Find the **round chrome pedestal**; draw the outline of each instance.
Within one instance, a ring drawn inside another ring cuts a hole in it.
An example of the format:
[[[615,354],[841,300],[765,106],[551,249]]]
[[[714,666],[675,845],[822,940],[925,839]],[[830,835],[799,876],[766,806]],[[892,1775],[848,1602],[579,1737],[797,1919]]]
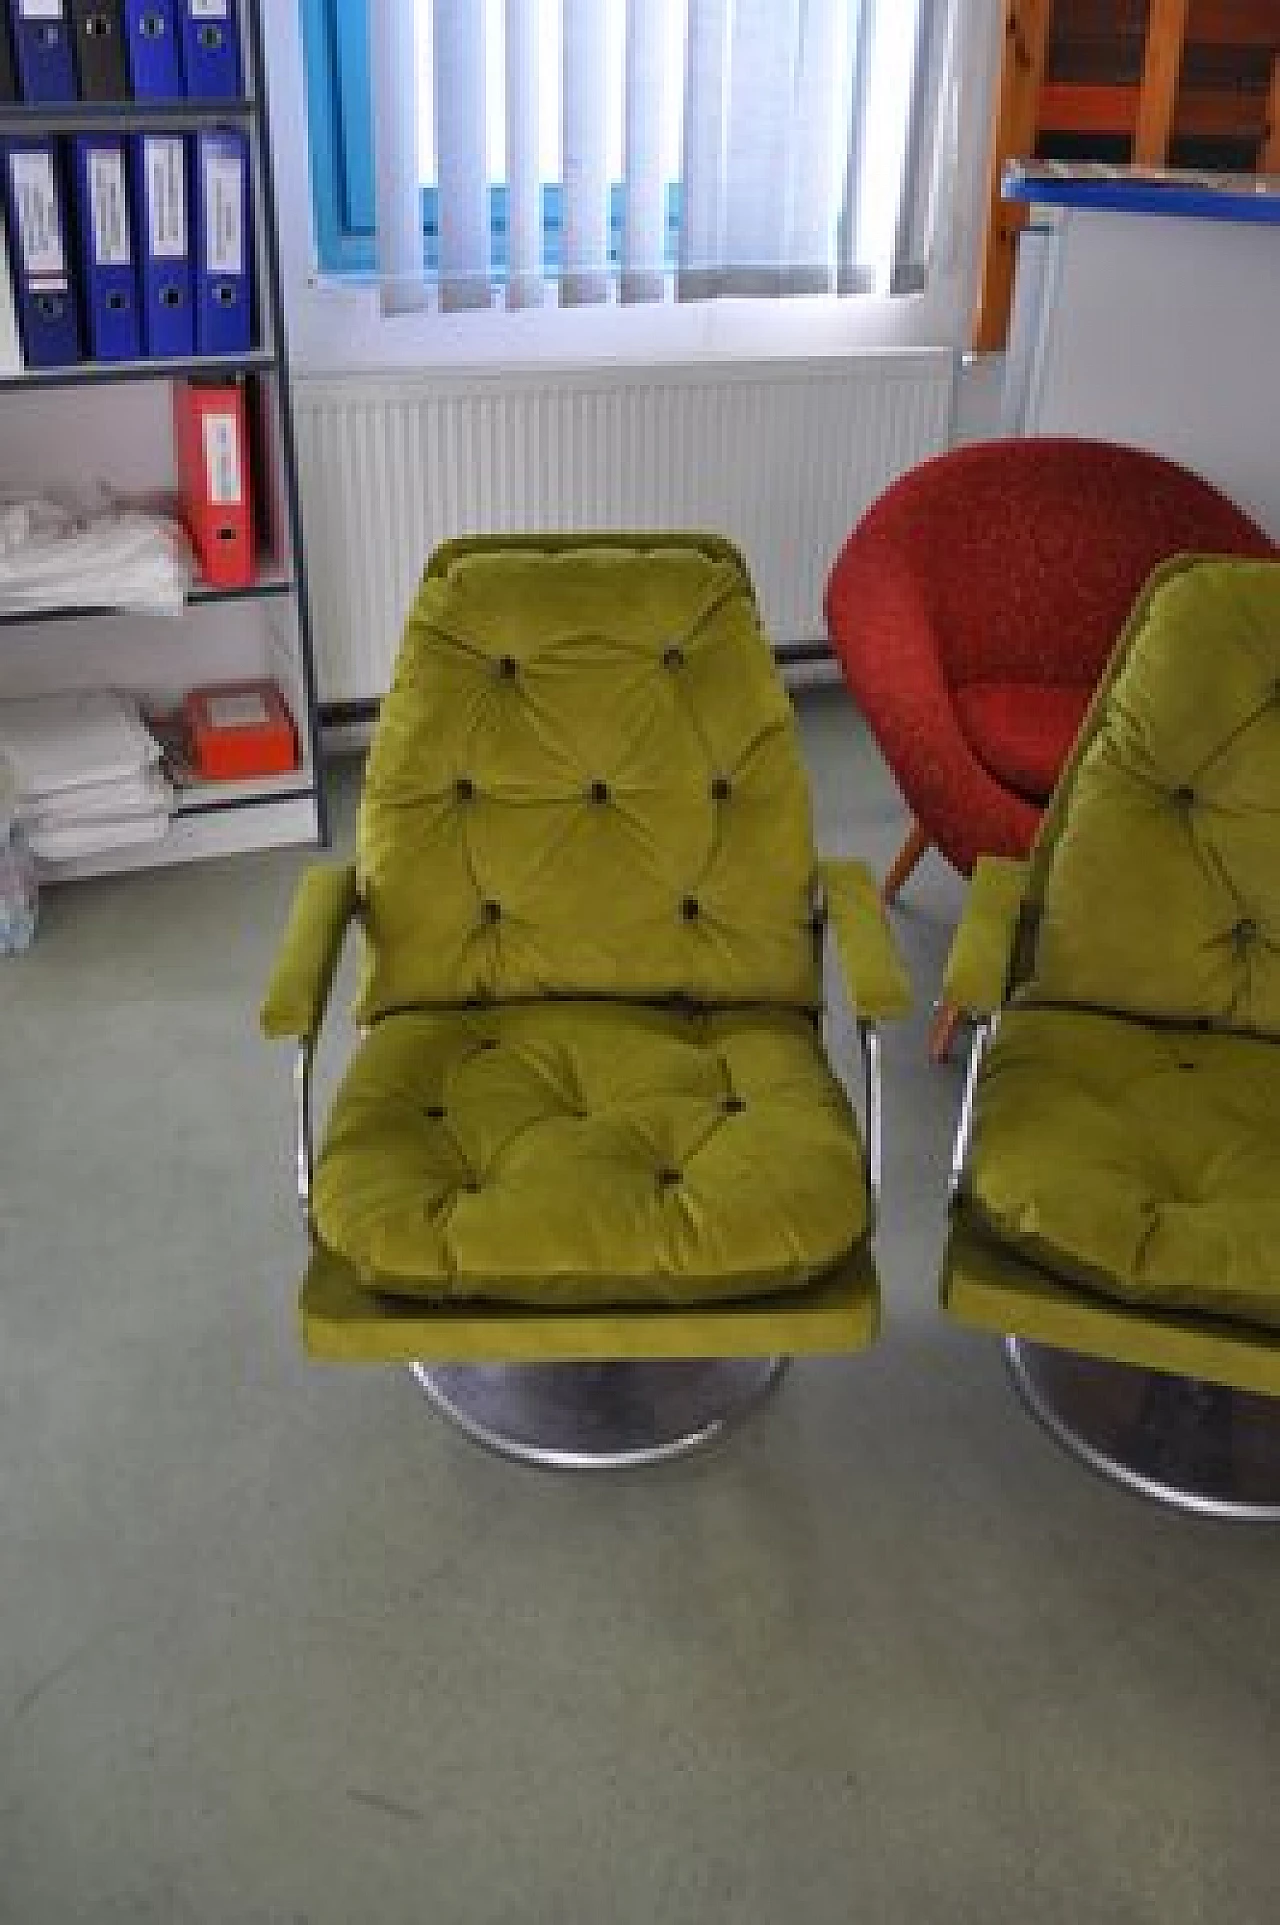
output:
[[[787,1358],[480,1366],[412,1364],[413,1375],[432,1402],[473,1439],[502,1455],[528,1464],[561,1469],[616,1469],[655,1463],[685,1454],[712,1440],[763,1396],[781,1377]]]
[[[1159,1373],[1006,1338],[1006,1359],[1017,1390],[1034,1417],[1065,1447],[1099,1473],[1135,1491],[1179,1509],[1217,1518],[1280,1523],[1280,1399],[1236,1391],[1203,1381]]]

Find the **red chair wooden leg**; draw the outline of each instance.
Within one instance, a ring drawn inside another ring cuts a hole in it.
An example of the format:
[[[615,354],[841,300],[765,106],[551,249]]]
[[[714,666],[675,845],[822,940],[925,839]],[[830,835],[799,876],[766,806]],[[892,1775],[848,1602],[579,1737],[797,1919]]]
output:
[[[930,1059],[937,1064],[942,1064],[948,1059],[956,1033],[963,1019],[964,1011],[944,1000],[937,1004],[930,1024],[928,1046]]]
[[[882,900],[887,904],[892,903],[897,897],[902,887],[931,845],[929,837],[918,822],[913,822],[912,829],[887,874],[882,889]]]

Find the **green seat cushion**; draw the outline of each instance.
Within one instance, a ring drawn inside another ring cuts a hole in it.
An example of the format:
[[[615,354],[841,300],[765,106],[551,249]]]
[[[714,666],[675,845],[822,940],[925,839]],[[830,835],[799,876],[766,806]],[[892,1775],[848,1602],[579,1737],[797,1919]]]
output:
[[[1183,559],[1158,572],[1139,600],[1033,854],[1029,904],[1035,940],[1020,969],[1019,998],[1035,1002],[1086,1005],[1158,1020],[1192,1022],[1280,1037],[1280,563]]]
[[[1128,1302],[1280,1327],[1280,1044],[1210,1030],[1158,1027],[1085,1010],[1015,1008],[1007,1011],[985,1059],[979,1083],[964,1203],[992,1235],[1057,1275]]]
[[[406,1012],[382,1019],[360,1045],[336,1098],[315,1175],[312,1210],[317,1238],[374,1291],[432,1300],[487,1299],[554,1307],[711,1302],[800,1287],[849,1256],[867,1231],[867,1184],[855,1119],[808,1016],[795,1011],[654,1009],[607,1003],[557,1002],[473,1010]]]
[[[815,865],[808,793],[793,719],[741,560],[726,542],[694,536],[646,540],[551,537],[493,547],[449,545],[431,561],[412,612],[370,753],[357,833],[358,884],[366,941],[361,1020],[414,1007],[553,995],[817,1005],[822,996],[812,925]]]

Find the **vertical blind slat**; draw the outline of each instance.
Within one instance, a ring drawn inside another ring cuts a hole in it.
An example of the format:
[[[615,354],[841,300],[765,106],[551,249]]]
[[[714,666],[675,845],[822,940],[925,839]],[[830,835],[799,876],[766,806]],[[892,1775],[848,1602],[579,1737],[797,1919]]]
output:
[[[787,180],[788,196],[783,254],[788,292],[826,293],[835,290],[835,234],[841,183],[841,135],[849,120],[851,82],[850,51],[845,27],[850,11],[848,0],[809,0],[799,23],[796,78],[793,96],[793,134]]]
[[[434,75],[439,217],[439,286],[441,307],[448,310],[490,305],[490,228],[487,149],[487,95],[485,61],[485,6],[474,4],[466,7],[441,5],[434,8]]]
[[[715,271],[722,255],[724,166],[723,135],[723,77],[728,60],[730,0],[689,0],[686,40],[685,99],[682,139],[682,214],[677,267],[677,297],[682,300],[698,299],[713,290]]]
[[[667,92],[675,84],[665,70],[669,22],[676,0],[628,0],[626,26],[623,181],[624,185],[623,243],[620,294],[623,301],[661,300],[664,292],[665,189],[662,177],[662,131]]]
[[[539,141],[540,73],[539,0],[506,0],[505,22],[506,128],[508,251],[507,306],[517,308],[542,304],[543,296],[541,159]]]
[[[837,231],[837,289],[842,295],[863,292],[870,286],[871,271],[866,261],[860,221],[865,153],[866,102],[869,89],[874,0],[861,0],[852,30],[850,111],[847,127],[847,146],[841,211]]]
[[[563,150],[561,306],[604,302],[608,297],[608,194],[606,133],[607,41],[605,10],[602,0],[563,0]]]
[[[369,51],[373,112],[376,252],[383,312],[393,314],[423,307],[427,295],[422,280],[423,240],[417,147],[418,112],[413,0],[385,0],[369,9]]]
[[[923,0],[906,140],[906,156],[893,268],[893,291],[912,292],[923,286],[940,216],[946,169],[954,163],[954,106],[955,12],[941,0]]]
[[[864,267],[871,270],[871,283],[878,291],[889,292],[899,228],[903,193],[910,160],[909,139],[913,82],[919,55],[922,0],[867,0],[871,21],[870,62],[860,120],[863,146],[858,223]],[[916,131],[923,138],[924,123]]]
[[[801,0],[737,0],[732,17],[728,61],[723,77],[727,93],[723,109],[724,224],[721,292],[769,295],[779,293],[787,201],[788,147],[794,120],[793,101],[796,43]]]

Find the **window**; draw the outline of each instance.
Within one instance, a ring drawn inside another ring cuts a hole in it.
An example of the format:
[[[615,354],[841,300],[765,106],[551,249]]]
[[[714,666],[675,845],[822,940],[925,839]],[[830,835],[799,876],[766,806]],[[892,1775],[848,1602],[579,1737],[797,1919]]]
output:
[[[444,308],[700,299],[722,294],[909,292],[923,284],[946,169],[956,34],[951,0],[420,0],[358,0],[302,0],[317,244],[322,271],[377,274],[387,308],[437,303]]]

